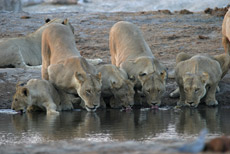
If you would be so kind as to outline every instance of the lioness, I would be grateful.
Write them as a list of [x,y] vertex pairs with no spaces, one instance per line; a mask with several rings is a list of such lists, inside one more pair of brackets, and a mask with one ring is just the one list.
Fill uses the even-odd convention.
[[98,71],[101,72],[102,78],[102,92],[101,97],[112,97],[110,98],[115,100],[113,100],[117,105],[115,106],[110,100],[110,106],[113,107],[122,107],[122,108],[127,110],[131,108],[131,107],[134,103],[134,93],[135,93],[134,89],[134,85],[128,78],[127,73],[123,70],[115,66],[110,64],[105,64],[107,65],[102,65],[98,67]]
[[230,52],[230,8],[227,13],[225,15],[222,26],[222,41],[225,51],[226,54],[229,54]]
[[147,102],[150,106],[155,106],[155,105],[159,106],[161,103],[161,98],[165,90],[166,78],[167,75],[165,67],[160,64],[157,59],[153,56],[152,52],[149,47],[145,41],[141,32],[138,27],[131,23],[130,22],[120,21],[113,26],[110,31],[109,42],[111,57],[112,64],[125,70],[130,78],[135,78],[135,89],[141,90],[144,96],[146,96]]
[[51,81],[58,89],[62,89],[66,92],[79,95],[85,103],[85,108],[89,111],[95,111],[100,105],[101,81],[101,74],[97,72],[96,68],[92,65],[87,62],[83,57],[81,57],[79,52],[76,47],[74,36],[71,30],[71,27],[65,25],[59,24],[52,24],[47,27],[44,31],[42,35],[42,78]]
[[179,87],[180,95],[180,99],[177,105],[180,106],[186,105],[187,106],[197,107],[199,105],[201,98],[202,98],[206,95],[205,99],[205,103],[208,105],[217,105],[218,103],[215,97],[215,95],[217,87],[222,75],[222,71],[221,66],[218,62],[218,61],[211,58],[207,56],[201,55],[196,55],[188,59],[180,62],[176,65],[175,72],[176,81]]
[[41,109],[46,110],[47,114],[58,114],[61,109],[60,103],[61,104],[60,98],[58,93],[51,83],[45,80],[32,79],[28,81],[26,85],[17,85],[16,90],[16,92],[13,98],[13,100],[11,108],[16,111],[23,112],[27,110],[29,112],[33,110],[35,105]]
[[47,26],[53,23],[61,23],[65,24],[63,19],[55,19],[53,20],[47,20],[47,23],[34,32],[24,37],[14,38],[8,39],[1,42],[0,43],[0,67],[14,67],[19,68],[17,67],[24,68],[29,68],[29,66],[36,66],[41,65],[42,61],[41,52],[41,37],[42,33]]
[[[206,56],[212,59],[217,61],[220,64],[222,72],[221,78],[223,78],[225,76],[229,69],[230,61],[230,56],[227,54],[223,53],[223,54],[213,56],[207,55],[209,54],[205,54],[202,56]],[[182,52],[178,54],[176,58],[176,65],[182,61],[188,60],[189,59],[193,57],[192,55]],[[180,96],[179,89],[178,87],[177,89],[170,93],[170,97],[175,98]],[[219,87],[217,87],[217,92],[220,91]]]
[[[12,38],[4,40],[0,42],[0,68],[4,68],[8,67],[15,68],[39,68],[42,63],[41,48],[41,41],[42,33],[47,26],[54,23],[58,23],[67,24],[71,27],[72,31],[73,32],[74,32],[74,28],[72,26],[68,21],[67,23],[67,19],[54,19],[50,21],[50,19],[47,19],[45,24],[37,30],[34,32],[24,37]],[[93,64],[97,64],[101,62],[103,60],[99,59],[88,59],[86,60]]]

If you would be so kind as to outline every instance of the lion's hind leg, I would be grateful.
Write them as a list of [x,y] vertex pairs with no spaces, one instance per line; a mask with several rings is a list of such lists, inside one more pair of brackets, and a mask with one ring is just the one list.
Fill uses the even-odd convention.
[[222,43],[224,47],[225,51],[225,53],[229,55],[230,53],[230,43],[229,39],[225,36],[223,36],[222,39]]

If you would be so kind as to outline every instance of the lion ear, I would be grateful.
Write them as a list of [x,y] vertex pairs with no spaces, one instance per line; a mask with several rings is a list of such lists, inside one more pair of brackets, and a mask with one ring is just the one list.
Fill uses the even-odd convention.
[[116,82],[111,80],[110,83],[112,88],[116,88]]
[[82,84],[85,80],[86,78],[85,74],[79,73],[80,72],[75,72],[75,77],[80,84]]
[[130,81],[135,82],[136,79],[134,75],[129,75],[128,78]]
[[16,85],[16,89],[18,89],[18,88],[23,86],[27,83],[20,81],[19,81]]
[[162,81],[163,81],[164,83],[167,78],[167,72],[165,70],[160,73]]
[[202,83],[207,83],[207,82],[209,79],[209,74],[207,72],[203,72],[201,78]]
[[99,72],[96,76],[97,80],[100,81],[101,81],[101,72]]
[[26,96],[26,98],[29,94],[29,92],[28,88],[24,87],[21,89],[21,96]]
[[66,18],[62,23],[62,24],[67,25],[69,22],[70,21]]

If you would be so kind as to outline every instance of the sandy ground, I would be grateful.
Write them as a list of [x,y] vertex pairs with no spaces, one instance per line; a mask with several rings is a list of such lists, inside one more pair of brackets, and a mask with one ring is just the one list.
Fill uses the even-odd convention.
[[[218,16],[206,14],[202,12],[199,13],[187,14],[174,13],[170,14],[166,11],[156,12],[142,12],[126,13],[122,12],[114,13],[55,13],[32,14],[24,13],[19,14],[5,13],[0,14],[0,22],[1,26],[0,33],[0,38],[3,39],[23,36],[34,31],[44,24],[44,21],[47,17],[52,19],[58,17],[63,18],[69,18],[75,29],[75,38],[77,47],[83,56],[89,58],[99,58],[103,59],[104,63],[110,63],[109,42],[109,31],[113,24],[122,20],[129,21],[137,25],[142,31],[145,39],[149,45],[153,53],[169,70],[169,71],[173,69],[175,65],[175,57],[180,52],[184,52],[192,54],[207,53],[211,55],[215,55],[223,53],[224,51],[221,40],[221,28],[223,16]],[[12,101],[12,97],[15,91],[15,84],[20,80],[25,81],[34,78],[40,78],[40,70],[6,69],[0,69],[0,101],[0,108],[9,108]],[[228,73],[220,83],[221,92],[216,95],[220,105],[227,104],[230,97],[229,92],[230,80]],[[177,100],[169,98],[169,94],[176,86],[175,80],[169,79],[167,82],[167,91],[162,101],[164,105],[175,105]],[[28,19],[21,19],[22,16],[28,16]]]
[[[170,70],[174,69],[176,53],[183,52],[192,54],[205,53],[213,55],[223,53],[224,51],[221,41],[221,25],[223,20],[223,16],[215,16],[203,13],[185,14],[174,13],[170,14],[162,12],[153,12],[149,12],[119,13],[78,13],[74,12],[70,13],[53,13],[31,14],[24,13],[18,14],[5,13],[0,15],[0,39],[23,36],[34,31],[44,24],[44,19],[49,18],[62,17],[69,18],[75,29],[75,36],[77,47],[83,56],[89,58],[99,58],[103,59],[104,63],[110,63],[110,57],[108,41],[109,37],[109,31],[112,25],[117,22],[122,20],[129,21],[137,25],[142,31],[145,39],[149,45],[156,58],[157,58]],[[106,144],[84,143],[77,141],[73,141],[70,143],[56,143],[36,145],[1,146],[0,153],[40,153],[44,152],[49,153],[76,153],[77,150],[80,153],[125,153],[129,152],[140,153],[159,153],[158,150],[162,150],[165,146],[160,146],[148,144],[141,145],[138,143],[126,143]],[[15,85],[19,80],[26,81],[32,78],[40,78],[40,70],[28,70],[9,68],[7,69],[0,69],[0,108],[10,108],[12,97],[15,91]],[[220,105],[224,105],[229,103],[230,95],[230,75],[228,74],[220,83],[221,92],[216,95]],[[163,105],[175,105],[177,99],[173,99],[169,98],[169,94],[176,86],[176,82],[172,79],[167,80],[167,91],[163,99]],[[31,17],[27,19],[20,19],[25,15]]]

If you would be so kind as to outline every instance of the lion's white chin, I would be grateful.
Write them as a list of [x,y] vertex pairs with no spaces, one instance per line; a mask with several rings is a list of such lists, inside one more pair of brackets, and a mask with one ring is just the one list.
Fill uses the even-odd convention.
[[95,112],[99,106],[94,106],[96,107],[91,108],[86,105],[85,107],[88,112]]

